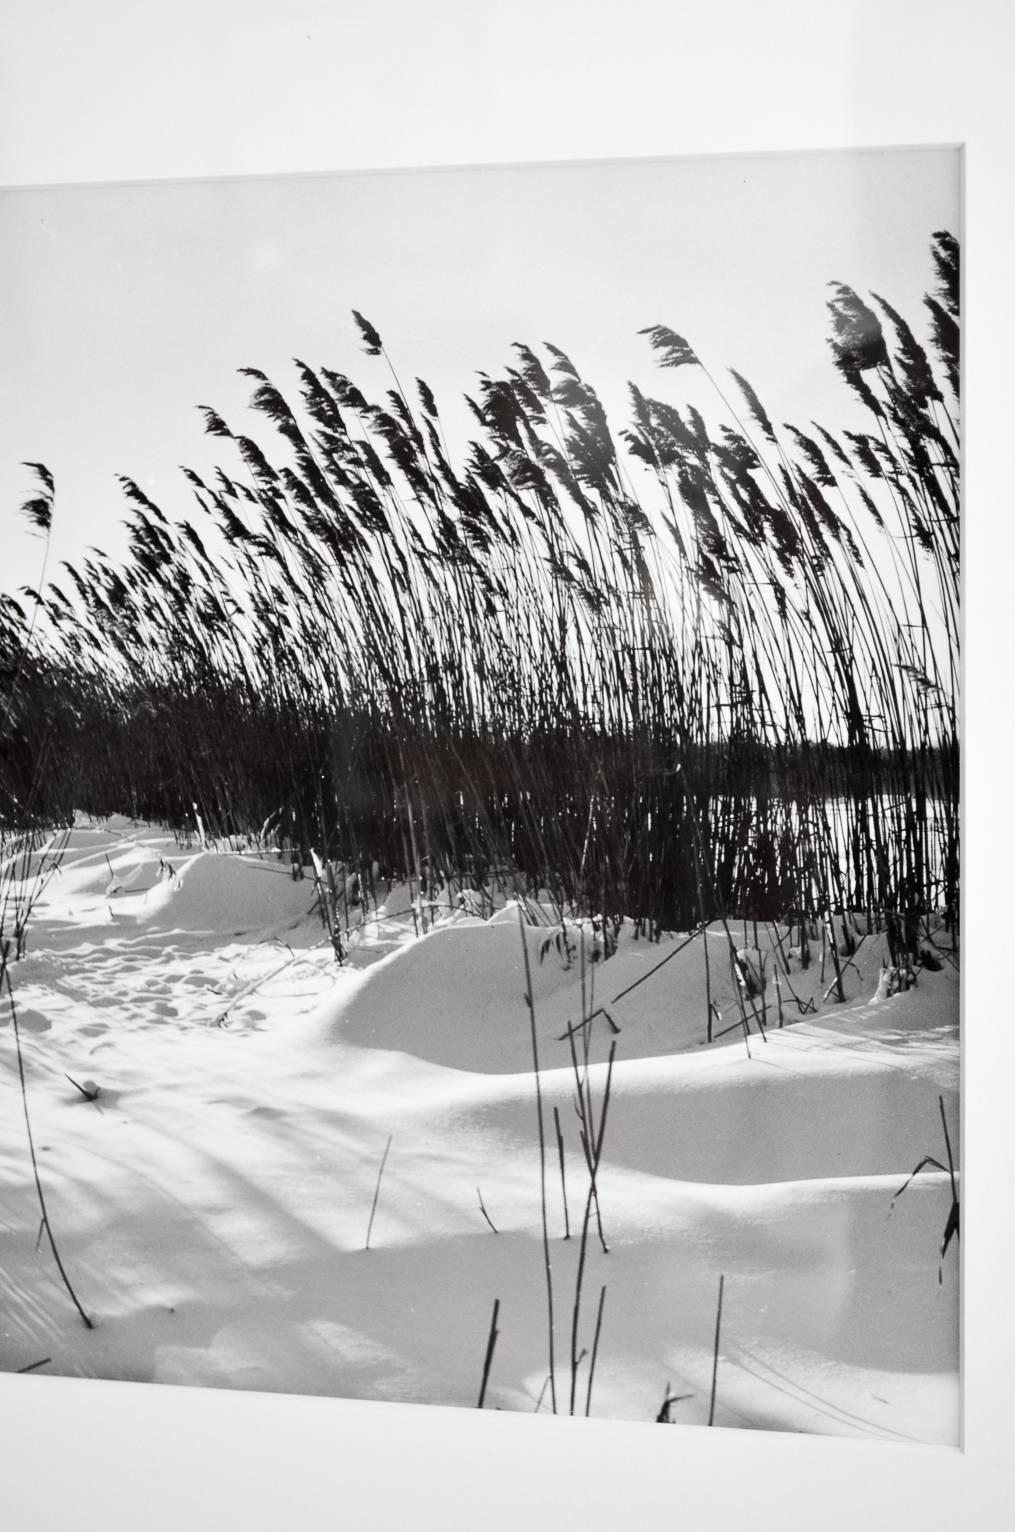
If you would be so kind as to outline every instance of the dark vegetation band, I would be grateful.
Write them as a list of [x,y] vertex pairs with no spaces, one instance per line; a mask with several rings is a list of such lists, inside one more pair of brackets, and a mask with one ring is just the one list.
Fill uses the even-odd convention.
[[[108,812],[290,847],[295,863],[315,854],[370,876],[413,873],[424,891],[454,878],[467,887],[509,874],[581,911],[636,918],[650,931],[688,927],[720,913],[759,919],[854,907],[910,920],[931,907],[958,912],[959,452],[959,251],[953,236],[935,234],[927,347],[886,299],[833,283],[829,305],[832,362],[866,414],[867,430],[774,423],[746,378],[721,385],[684,338],[658,324],[644,333],[661,368],[702,370],[715,389],[718,424],[630,384],[630,422],[615,435],[598,396],[561,349],[521,346],[501,377],[482,376],[470,406],[476,439],[452,453],[434,395],[422,380],[403,388],[376,328],[355,314],[365,350],[386,372],[382,401],[372,404],[349,377],[297,361],[298,404],[252,367],[253,407],[275,436],[274,455],[206,407],[205,424],[228,460],[207,476],[185,468],[198,512],[174,521],[127,478],[129,552],[119,563],[98,552],[0,606],[0,814],[10,834]],[[48,544],[56,490],[45,465],[31,464],[38,490],[23,509]]]

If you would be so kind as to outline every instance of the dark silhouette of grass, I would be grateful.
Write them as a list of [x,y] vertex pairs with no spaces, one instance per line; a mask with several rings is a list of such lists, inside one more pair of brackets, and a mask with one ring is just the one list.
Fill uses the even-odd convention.
[[[0,736],[0,815],[10,828],[66,821],[73,810],[120,811],[217,835],[265,834],[299,865],[341,863],[366,886],[376,875],[409,877],[419,918],[450,888],[483,890],[506,871],[585,914],[633,917],[647,936],[726,915],[758,920],[824,918],[847,909],[880,912],[911,951],[930,908],[958,919],[958,247],[950,234],[934,235],[929,346],[885,299],[832,283],[829,305],[832,363],[869,415],[866,432],[774,424],[748,380],[733,372],[729,394],[689,342],[659,324],[646,333],[668,381],[657,398],[631,385],[631,422],[616,435],[594,390],[560,348],[516,346],[514,361],[468,400],[478,431],[458,462],[450,459],[435,397],[423,382],[404,390],[374,326],[357,315],[365,349],[392,385],[372,403],[349,377],[297,361],[298,405],[254,367],[252,407],[280,447],[276,459],[206,406],[203,419],[232,461],[206,477],[185,469],[197,513],[174,522],[131,479],[122,479],[131,551],[119,565],[97,551],[44,586],[31,615],[9,596],[0,607],[0,664],[11,700]],[[712,381],[722,422],[715,427],[671,396],[688,367]],[[53,516],[52,480],[43,479],[45,518]]]
[[4,941],[0,947],[0,992],[6,983],[11,1009],[11,1018],[17,1058],[18,1074],[28,1148],[41,1217],[40,1234],[45,1231],[61,1280],[86,1329],[94,1329],[93,1322],[80,1303],[60,1255],[53,1231],[39,1170],[28,1102],[28,1094],[17,1009],[10,977],[9,942]]

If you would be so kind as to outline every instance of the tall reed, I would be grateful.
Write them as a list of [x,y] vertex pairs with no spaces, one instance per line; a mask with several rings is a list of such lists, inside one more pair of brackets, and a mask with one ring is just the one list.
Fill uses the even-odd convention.
[[[0,810],[7,833],[25,830],[23,804],[48,823],[67,822],[76,807],[204,828],[213,836],[271,832],[300,864],[340,862],[364,884],[376,873],[413,877],[423,904],[447,888],[482,888],[509,870],[575,911],[635,919],[648,936],[727,914],[769,921],[855,909],[881,914],[901,946],[912,947],[931,908],[958,922],[958,661],[959,613],[958,244],[945,232],[933,239],[928,345],[886,299],[833,283],[829,305],[832,364],[869,419],[867,431],[774,425],[747,379],[721,385],[685,339],[660,324],[645,333],[665,378],[657,396],[630,385],[630,423],[616,434],[595,391],[561,349],[516,346],[513,362],[468,400],[476,435],[456,460],[428,385],[402,388],[375,327],[356,314],[365,350],[381,370],[375,403],[347,376],[297,360],[298,403],[251,367],[252,407],[277,447],[274,457],[209,407],[202,415],[229,462],[206,476],[185,469],[196,511],[174,520],[126,478],[128,553],[119,562],[94,552],[44,585],[32,657],[17,673],[17,705],[0,731]],[[26,615],[8,596],[0,609],[0,672],[9,673],[24,650]],[[720,425],[712,427],[677,394],[687,368],[712,380]]]

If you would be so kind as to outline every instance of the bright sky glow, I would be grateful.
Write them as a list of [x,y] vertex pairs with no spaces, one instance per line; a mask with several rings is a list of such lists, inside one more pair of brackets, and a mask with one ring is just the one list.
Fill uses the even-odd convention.
[[453,444],[472,428],[460,400],[482,370],[496,374],[513,361],[511,343],[550,340],[566,350],[603,399],[615,430],[627,424],[626,383],[716,412],[703,379],[657,371],[641,327],[662,322],[685,335],[716,375],[733,366],[753,383],[774,422],[856,424],[853,400],[833,369],[827,345],[826,284],[833,279],[882,293],[924,334],[920,297],[931,280],[929,240],[938,228],[960,233],[959,154],[954,150],[925,149],[605,163],[18,190],[0,193],[1,497],[4,537],[3,589],[37,581],[41,549],[16,511],[33,486],[21,460],[42,460],[57,476],[53,559],[77,559],[91,543],[113,554],[122,546],[117,472],[132,476],[169,514],[188,514],[193,503],[177,465],[233,467],[228,443],[206,438],[195,405],[208,403],[275,453],[268,422],[244,413],[251,386],[235,369],[260,366],[290,398],[298,397],[290,358],[347,372],[371,399],[391,385],[384,364],[363,356],[349,310],[358,308],[377,326],[405,385],[420,375],[434,388]]

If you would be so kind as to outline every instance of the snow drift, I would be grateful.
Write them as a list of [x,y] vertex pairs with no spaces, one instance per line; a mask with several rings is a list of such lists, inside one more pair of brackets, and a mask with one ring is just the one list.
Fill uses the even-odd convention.
[[[28,1100],[43,1185],[61,1255],[95,1328],[87,1331],[74,1312],[43,1238],[24,1130],[10,1002],[0,1010],[0,1284],[4,1313],[0,1365],[70,1374],[475,1406],[494,1300],[501,1306],[486,1407],[568,1410],[573,1377],[577,1412],[654,1421],[667,1391],[673,1422],[702,1423],[709,1417],[718,1276],[726,1278],[714,1419],[718,1425],[955,1442],[958,1417],[958,1248],[939,1254],[952,1197],[948,1174],[929,1166],[895,1199],[919,1160],[947,1161],[939,1103],[957,1148],[958,984],[944,939],[941,972],[921,971],[908,992],[875,1002],[885,949],[875,934],[839,958],[846,1000],[836,999],[834,962],[817,937],[808,966],[791,952],[791,932],[740,928],[648,943],[625,925],[605,961],[588,926],[520,923],[516,906],[489,922],[451,910],[418,939],[411,918],[370,914],[349,940],[350,964],[339,968],[313,906],[313,888],[274,862],[182,847],[148,829],[123,824],[78,830],[32,914],[28,955],[12,972]],[[604,1100],[607,1047],[616,1047],[598,1188],[606,1254],[592,1225],[573,1338],[580,1221],[589,1183],[574,1107],[577,1084],[567,1029],[596,1110]],[[536,1022],[547,1143],[547,1223],[556,1308],[555,1388],[550,1386],[526,953]],[[760,993],[747,996],[731,957],[730,934],[765,977]],[[590,1389],[590,1361],[601,1294],[602,1327]],[[731,1029],[708,1046],[707,978],[714,1030]],[[89,1101],[67,1077],[99,1086]]]

